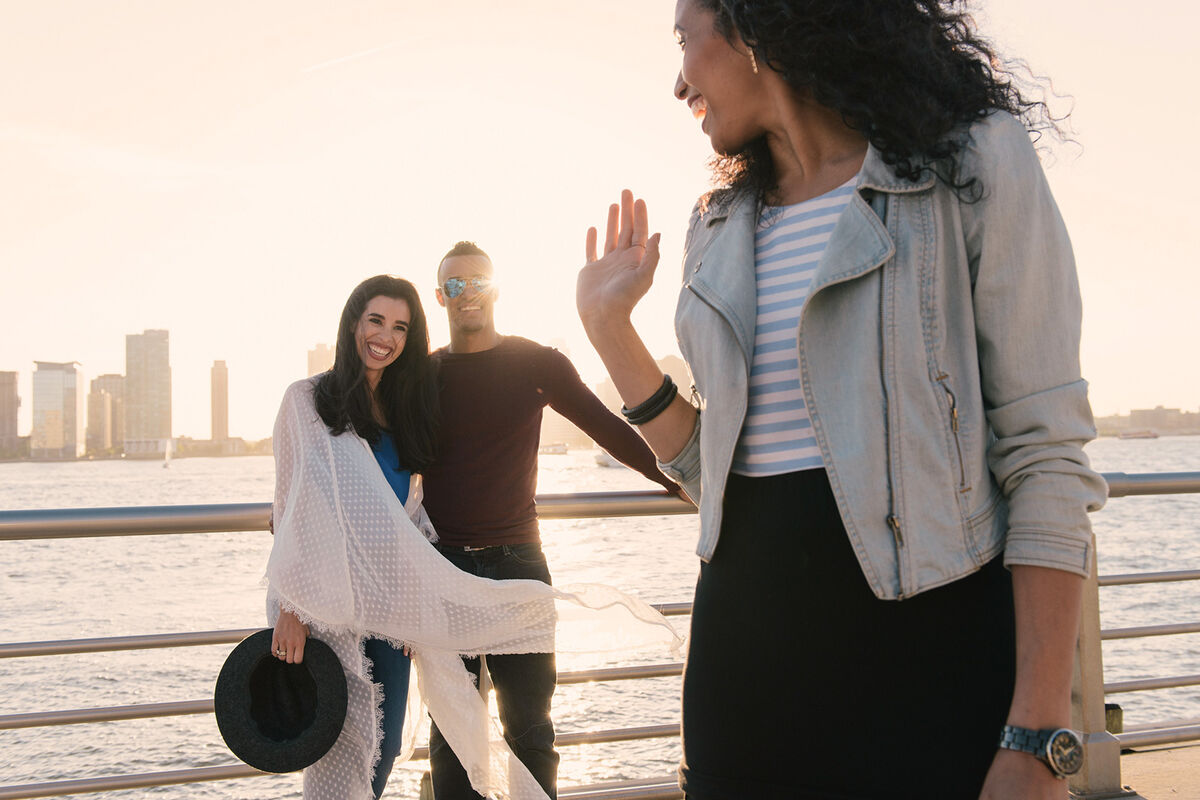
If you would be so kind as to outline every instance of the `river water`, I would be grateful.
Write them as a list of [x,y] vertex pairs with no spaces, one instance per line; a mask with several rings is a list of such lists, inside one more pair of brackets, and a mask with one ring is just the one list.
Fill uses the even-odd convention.
[[[253,627],[263,623],[262,573],[270,547],[270,535],[264,532],[0,543],[0,643]],[[0,509],[90,507],[270,501],[273,463],[267,457],[176,460],[166,470],[157,462],[0,463]],[[0,732],[0,785],[219,765],[232,762],[210,714]],[[214,679],[231,645],[0,660],[0,714],[210,698]],[[696,573],[694,516],[556,521],[542,523],[545,548],[557,585],[605,581],[654,602],[689,601]],[[1200,567],[1200,496],[1116,499],[1092,519],[1099,539],[1100,574]],[[658,679],[560,688],[554,702],[559,733],[678,722],[679,679]],[[679,758],[677,738],[564,748],[560,780],[562,786],[672,774]],[[1103,625],[1113,627],[1194,621],[1200,608],[1200,582],[1101,589]],[[1200,673],[1200,635],[1186,635],[1106,643],[1105,664],[1107,680]],[[1099,440],[1088,447],[1093,462],[1100,471],[1147,472],[1200,471],[1200,436],[1151,440]],[[573,451],[563,456],[542,456],[538,491],[557,492],[654,488],[635,472],[595,466],[594,451]],[[299,777],[288,775],[112,793],[108,797],[233,798],[299,798]],[[1118,695],[1127,725],[1200,716],[1200,688]],[[384,797],[415,798],[424,761],[398,767]],[[559,658],[560,670],[614,664],[591,657]],[[674,622],[686,633],[686,617]]]

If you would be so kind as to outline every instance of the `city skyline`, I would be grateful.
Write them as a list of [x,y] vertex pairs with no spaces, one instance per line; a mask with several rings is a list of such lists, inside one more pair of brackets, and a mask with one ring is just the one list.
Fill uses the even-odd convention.
[[[499,330],[541,341],[565,338],[582,377],[593,386],[605,377],[575,315],[573,293],[587,226],[603,225],[605,209],[626,186],[647,200],[652,228],[662,233],[662,265],[634,319],[654,354],[677,354],[672,325],[687,214],[708,184],[709,141],[670,91],[679,66],[671,1],[615,0],[602,6],[530,0],[499,6],[479,0],[411,7],[366,0],[351,15],[310,0],[264,0],[233,13],[197,0],[71,5],[52,1],[14,5],[0,34],[0,67],[24,79],[0,86],[2,161],[11,190],[0,201],[0,255],[9,302],[0,334],[0,370],[19,370],[21,433],[30,430],[32,361],[81,362],[86,376],[124,372],[116,342],[128,330],[171,330],[174,431],[202,435],[210,429],[210,363],[220,357],[229,365],[231,432],[253,440],[268,436],[284,389],[304,373],[304,348],[334,339],[342,304],[361,279],[387,271],[413,280],[427,309],[433,346],[447,342],[445,316],[432,295],[436,264],[455,240],[474,239],[494,257],[501,294],[495,311]],[[1048,177],[1074,243],[1083,300],[1082,369],[1097,417],[1158,405],[1194,409],[1200,404],[1200,371],[1192,369],[1194,298],[1200,295],[1191,221],[1200,203],[1187,190],[1190,167],[1155,139],[1200,123],[1191,95],[1193,4],[1170,0],[1157,6],[1154,31],[1130,33],[1127,4],[1096,1],[986,0],[973,4],[983,35],[1054,82],[1054,112],[1072,111],[1065,142],[1040,140]],[[51,313],[89,321],[85,327],[45,323]]]
[[[1186,434],[1200,430],[1200,425],[1190,421],[1200,417],[1200,404],[1194,408],[1156,404],[1140,408],[1123,409],[1108,414],[1094,413],[1102,435],[1112,435],[1127,428],[1144,428],[1170,432],[1175,428],[1186,428]],[[102,454],[109,447],[93,446],[93,412],[91,404],[93,396],[103,393],[108,399],[106,406],[112,446],[122,441],[123,418],[118,409],[123,401],[125,375],[105,374],[91,380],[85,408],[87,453]],[[251,442],[269,438],[270,432],[263,436],[230,435],[229,406],[231,391],[228,368],[224,360],[213,360],[210,367],[209,440],[215,442],[231,439],[241,439]],[[25,405],[23,397],[17,393],[17,372],[0,370],[0,458],[5,457],[5,433],[11,429],[13,439],[32,436],[32,430],[24,432],[16,420],[16,409]],[[334,351],[332,344],[317,343],[307,350],[307,377],[312,376],[331,367]],[[588,383],[607,406],[615,410],[622,402],[606,375],[602,380]],[[676,354],[664,354],[658,360],[663,369],[686,376],[686,365]],[[192,431],[172,430],[170,438],[204,440]],[[560,338],[548,342],[571,357],[568,341]],[[79,362],[65,362],[79,368],[77,372],[81,382],[86,378]],[[557,430],[563,424],[552,417],[553,422],[542,427]],[[685,385],[685,379],[676,377],[676,384]]]

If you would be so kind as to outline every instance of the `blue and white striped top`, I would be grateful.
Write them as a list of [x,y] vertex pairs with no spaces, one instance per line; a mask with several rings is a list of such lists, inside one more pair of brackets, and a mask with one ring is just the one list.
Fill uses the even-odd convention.
[[808,295],[810,283],[839,218],[852,199],[855,178],[828,193],[794,205],[764,208],[756,231],[755,256],[757,303],[755,342],[749,386],[749,406],[730,469],[736,474],[759,477],[822,467],[822,461],[804,401],[798,360],[797,337],[801,310]]

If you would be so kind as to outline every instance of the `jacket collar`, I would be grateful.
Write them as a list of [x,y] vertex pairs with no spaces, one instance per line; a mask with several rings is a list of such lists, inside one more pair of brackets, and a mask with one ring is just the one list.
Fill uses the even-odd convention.
[[[927,190],[933,187],[937,179],[931,171],[923,174],[920,179],[915,181],[897,176],[892,168],[884,162],[882,156],[873,144],[869,144],[862,168],[859,173],[856,188],[861,193],[864,189],[890,193],[913,193]],[[746,192],[741,193],[714,201],[704,213],[703,218],[707,227],[718,221],[742,214],[749,214],[753,218],[757,204],[752,196]]]
[[866,156],[858,178],[857,187],[861,192],[864,188],[889,193],[910,193],[927,190],[933,187],[937,177],[931,172],[927,172],[916,181],[898,177],[893,168],[885,163],[881,155],[873,144],[869,144]]

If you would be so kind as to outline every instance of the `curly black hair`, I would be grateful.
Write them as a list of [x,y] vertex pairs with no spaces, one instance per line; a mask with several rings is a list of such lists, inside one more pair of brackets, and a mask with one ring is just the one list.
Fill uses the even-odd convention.
[[[333,368],[317,378],[314,395],[317,412],[334,436],[350,430],[373,444],[382,435],[391,435],[399,456],[399,468],[417,472],[425,469],[434,461],[436,432],[439,419],[439,404],[436,366],[429,354],[429,338],[426,317],[416,289],[410,281],[388,275],[378,275],[363,281],[353,290],[344,307],[340,319]],[[370,391],[365,368],[357,347],[355,331],[369,301],[378,296],[404,300],[410,309],[410,321],[404,348],[399,357],[385,368],[376,390],[376,395],[387,421],[387,431],[382,430],[372,414]]]
[[[976,177],[962,174],[956,155],[963,148],[965,127],[998,109],[1015,115],[1036,137],[1047,131],[1061,137],[1060,122],[1021,74],[1028,71],[1022,62],[1002,60],[978,33],[963,0],[697,0],[700,6],[714,12],[716,31],[732,42],[739,36],[759,61],[782,75],[793,88],[811,90],[816,101],[840,113],[847,125],[863,134],[900,178],[916,180],[931,172],[970,202],[982,196],[983,188]],[[723,190],[754,190],[760,197],[774,185],[774,170],[765,140],[759,138],[739,153],[713,158],[714,182]]]

